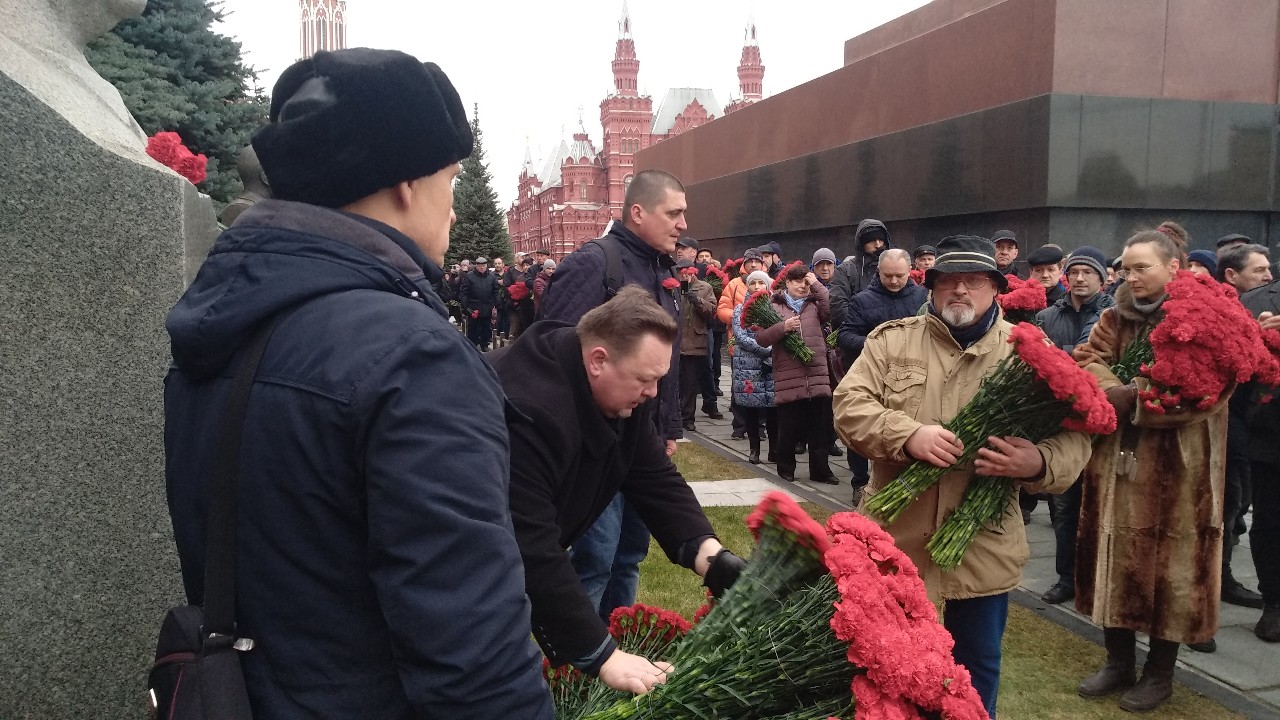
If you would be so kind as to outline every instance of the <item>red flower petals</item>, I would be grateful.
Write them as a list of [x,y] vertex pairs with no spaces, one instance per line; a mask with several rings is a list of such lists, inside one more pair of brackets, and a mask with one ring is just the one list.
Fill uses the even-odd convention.
[[661,282],[662,287],[668,290],[675,290],[679,288],[681,283],[678,279],[674,278],[666,278]]
[[525,299],[529,296],[529,291],[525,282],[517,282],[506,289],[509,298],[514,301],[520,301]]
[[1044,382],[1056,400],[1070,400],[1073,414],[1062,421],[1064,429],[1094,434],[1110,434],[1116,430],[1117,420],[1114,409],[1092,374],[1084,370],[1065,352],[1050,343],[1039,328],[1029,323],[1018,323],[1011,332],[1010,339],[1020,360],[1033,369],[1038,379]]
[[795,537],[797,543],[804,547],[824,553],[830,546],[826,531],[803,510],[797,503],[784,493],[777,491],[771,491],[765,495],[752,512],[746,517],[745,522],[755,539],[759,540],[759,529],[766,524],[773,524]]
[[207,178],[207,157],[202,154],[193,154],[183,143],[177,132],[164,131],[148,138],[146,151],[149,156],[183,176],[195,186]]
[[1047,308],[1047,297],[1046,290],[1038,281],[1031,279],[1024,281],[1013,275],[1005,275],[1009,283],[1008,291],[997,296],[997,302],[1006,313],[1018,311],[1019,312],[1034,313]]
[[925,271],[917,269],[913,269],[909,271],[909,278],[917,284],[923,286],[925,281]]

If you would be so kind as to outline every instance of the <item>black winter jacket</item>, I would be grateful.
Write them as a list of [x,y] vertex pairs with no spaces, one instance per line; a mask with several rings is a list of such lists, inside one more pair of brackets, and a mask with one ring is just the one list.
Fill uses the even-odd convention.
[[909,279],[907,285],[897,293],[890,292],[881,283],[877,272],[868,288],[857,294],[849,304],[844,321],[839,327],[837,344],[844,353],[849,366],[860,355],[868,334],[876,327],[886,322],[916,315],[928,300],[928,290]]
[[[575,324],[587,311],[606,302],[605,275],[605,253],[596,243],[588,243],[564,258],[556,269],[553,282],[541,302],[539,319],[555,320]],[[681,317],[675,293],[662,287],[662,281],[672,277],[671,270],[675,263],[670,256],[653,249],[620,222],[613,221],[607,234],[617,239],[622,251],[620,255],[624,285],[636,284],[649,292],[680,326]],[[678,373],[681,341],[678,336],[673,347],[671,370],[660,382],[656,419],[664,439],[678,439],[684,437],[680,407]]]
[[474,310],[478,310],[481,316],[487,316],[498,303],[499,284],[496,273],[489,271],[481,273],[473,269],[463,275],[459,295],[459,301],[463,308],[469,313]]
[[692,569],[699,544],[714,534],[695,496],[666,454],[653,420],[654,402],[643,403],[627,419],[607,419],[595,404],[582,362],[581,347],[574,327],[553,320],[534,323],[514,344],[489,355],[512,404],[528,419],[516,418],[509,422],[511,445],[511,511],[525,567],[525,580],[533,611],[533,631],[548,658],[557,666],[591,655],[609,638],[607,629],[581,585],[565,550],[593,524],[618,491],[635,508],[671,561]]
[[[1280,399],[1274,399],[1267,403],[1258,404],[1251,408],[1249,427],[1249,460],[1280,465],[1280,443],[1275,442],[1280,435]],[[1242,303],[1256,317],[1265,311],[1280,315],[1280,280],[1246,292],[1241,298]],[[1248,392],[1252,393],[1258,388],[1256,382],[1240,388],[1237,393]],[[1267,478],[1268,482],[1275,478]]]
[[1099,292],[1082,305],[1079,311],[1074,308],[1069,293],[1036,315],[1036,322],[1053,343],[1070,354],[1075,346],[1085,343],[1104,309],[1115,306],[1116,302],[1114,297],[1103,292]]
[[495,373],[446,319],[443,305],[429,285],[442,274],[404,234],[373,220],[314,206],[266,199],[245,212],[217,240],[196,279],[167,317],[174,363],[165,381],[165,438],[168,499],[188,600],[203,602],[207,489],[223,406],[245,342],[262,322],[285,310],[262,360],[248,406],[240,458],[236,553],[238,629],[257,644],[241,656],[255,718],[425,718],[554,717],[534,644],[520,558],[508,504],[508,446],[502,390]]
[[[843,263],[837,267],[829,287],[831,308],[831,325],[838,328],[842,326],[850,300],[869,286],[873,279],[878,278],[878,257],[883,251],[893,247],[886,226],[880,220],[868,219],[860,222],[855,232],[854,244],[856,249],[854,260]],[[885,246],[873,256],[863,252],[862,236],[875,229],[882,231],[885,237]]]

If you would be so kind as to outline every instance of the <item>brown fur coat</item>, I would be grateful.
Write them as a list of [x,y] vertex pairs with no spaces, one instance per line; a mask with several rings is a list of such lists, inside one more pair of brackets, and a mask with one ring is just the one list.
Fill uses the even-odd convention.
[[[1129,628],[1165,640],[1188,643],[1207,641],[1218,629],[1227,412],[1231,389],[1210,410],[1182,410],[1158,416],[1147,412],[1139,405],[1131,417],[1120,417],[1117,433],[1096,439],[1091,461],[1084,471],[1076,561],[1076,607],[1103,627]],[[1127,285],[1117,292],[1117,306],[1104,311],[1085,345],[1075,348],[1074,357],[1098,378],[1104,390],[1121,384],[1109,369],[1148,319],[1136,310]]]

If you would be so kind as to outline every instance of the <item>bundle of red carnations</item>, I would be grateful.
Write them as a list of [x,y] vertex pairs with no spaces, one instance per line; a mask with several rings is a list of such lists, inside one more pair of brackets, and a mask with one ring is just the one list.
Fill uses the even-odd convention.
[[951,659],[952,639],[941,625],[914,566],[875,523],[851,512],[832,516],[825,531],[786,495],[771,492],[747,519],[758,544],[744,573],[701,622],[676,640],[669,657],[674,666],[667,681],[641,697],[599,693],[585,706],[557,707],[559,719],[612,720],[701,720],[707,718],[750,718],[762,720],[825,720],[834,716],[855,720],[923,717],[922,712],[949,720],[978,720],[987,716],[967,671]]
[[776,291],[780,291],[785,288],[786,281],[785,278],[787,271],[796,266],[803,266],[803,261],[796,260],[782,268],[774,279],[770,289]]
[[728,284],[729,280],[728,276],[721,270],[713,266],[708,266],[706,272],[705,281],[712,286],[713,291],[717,299],[720,297],[723,292],[724,287]]
[[529,296],[529,290],[527,284],[523,281],[517,281],[510,286],[504,289],[510,299],[515,302],[519,302],[525,299]]
[[909,272],[909,279],[913,281],[917,284],[923,286],[925,281],[925,270],[911,269]]
[[146,151],[149,156],[183,176],[195,186],[207,178],[207,157],[202,154],[193,154],[183,143],[177,132],[164,131],[148,138]]
[[1034,323],[1035,315],[1047,307],[1047,296],[1045,287],[1033,279],[1023,280],[1013,275],[1005,275],[1008,282],[1008,289],[997,296],[996,301],[1000,306],[1005,320],[1011,323],[1029,322]]
[[1235,385],[1255,378],[1264,385],[1280,385],[1280,364],[1268,348],[1258,323],[1240,302],[1235,289],[1208,276],[1180,270],[1165,287],[1166,297],[1161,307],[1162,317],[1144,339],[1140,335],[1125,350],[1115,368],[1123,372],[1131,369],[1132,361],[1126,362],[1126,355],[1151,357],[1150,362],[1138,365],[1138,375],[1148,378],[1150,386],[1140,391],[1139,397],[1148,411],[1161,414],[1178,407],[1208,408],[1218,402],[1224,392]]
[[[983,381],[976,395],[944,426],[958,436],[965,450],[952,468],[941,468],[918,460],[906,468],[895,481],[874,493],[865,505],[870,512],[888,522],[895,521],[912,502],[954,468],[970,466],[979,449],[992,436],[1018,436],[1037,443],[1064,429],[1096,434],[1108,434],[1116,430],[1116,413],[1099,386],[1096,378],[1078,366],[1065,352],[1049,343],[1042,331],[1028,322],[1014,326],[1009,340],[1016,350],[1001,361]],[[1017,481],[1008,478],[973,476],[960,504],[927,545],[933,560],[946,571],[956,568],[980,529],[1000,524]]]
[[[771,303],[771,291],[761,290],[749,296],[744,302],[744,306],[739,319],[740,325],[745,329],[756,331],[781,323],[782,319]],[[807,364],[813,360],[815,354],[805,343],[801,334],[796,331],[788,331],[784,336],[782,342],[783,347],[796,358]]]

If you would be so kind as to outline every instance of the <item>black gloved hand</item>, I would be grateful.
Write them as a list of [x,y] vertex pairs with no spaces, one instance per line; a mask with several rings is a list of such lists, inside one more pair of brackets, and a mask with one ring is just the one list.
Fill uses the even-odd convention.
[[712,558],[704,578],[704,586],[708,588],[714,597],[719,599],[729,587],[731,587],[748,563],[727,549],[722,549]]

